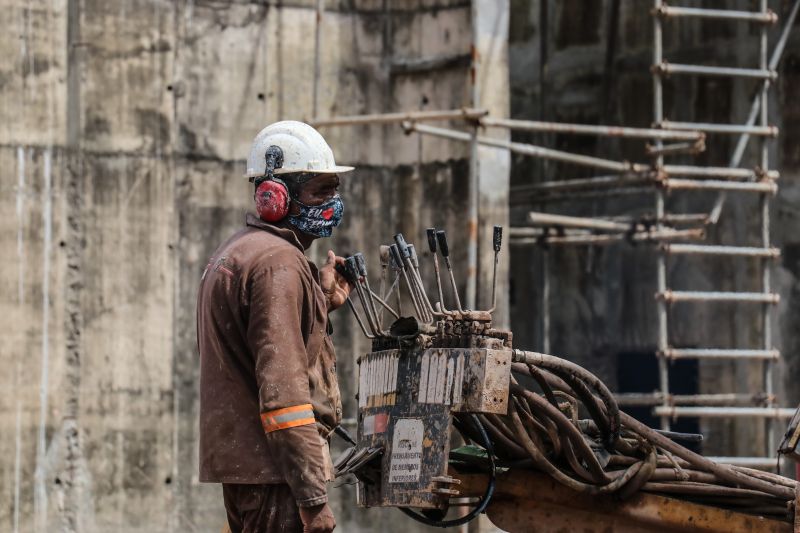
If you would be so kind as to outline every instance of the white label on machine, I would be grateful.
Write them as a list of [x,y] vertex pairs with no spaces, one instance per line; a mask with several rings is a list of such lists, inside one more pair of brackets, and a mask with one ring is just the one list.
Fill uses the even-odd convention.
[[395,424],[390,461],[389,476],[389,483],[406,483],[419,481],[421,464],[424,429],[422,419],[400,419]]

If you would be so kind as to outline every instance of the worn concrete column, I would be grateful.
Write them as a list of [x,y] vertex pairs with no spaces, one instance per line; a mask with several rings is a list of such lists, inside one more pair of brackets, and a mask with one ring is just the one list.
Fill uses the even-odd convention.
[[[492,225],[502,225],[506,230],[506,242],[501,253],[497,277],[497,309],[494,322],[499,326],[508,326],[508,247],[507,243],[510,155],[508,151],[479,145],[477,159],[479,216],[477,230],[478,236],[477,308],[486,309],[492,306],[492,283],[494,259],[492,248]],[[488,109],[492,117],[503,118],[509,116],[508,32],[510,8],[508,0],[473,0],[472,10],[474,70],[473,75],[473,98],[475,107]],[[479,134],[510,141],[510,132],[502,128],[489,128]]]

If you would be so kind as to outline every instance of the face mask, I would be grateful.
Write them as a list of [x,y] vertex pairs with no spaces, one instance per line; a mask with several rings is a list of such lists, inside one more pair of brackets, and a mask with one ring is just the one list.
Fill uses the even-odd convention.
[[338,194],[325,203],[315,206],[308,206],[296,200],[292,200],[300,209],[299,215],[289,215],[288,222],[301,231],[308,234],[319,238],[331,236],[333,228],[338,226],[342,220],[344,207],[343,202]]

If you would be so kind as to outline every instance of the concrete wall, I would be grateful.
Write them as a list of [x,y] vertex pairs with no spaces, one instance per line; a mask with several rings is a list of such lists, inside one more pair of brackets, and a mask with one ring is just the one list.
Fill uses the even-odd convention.
[[[265,125],[277,119],[312,117],[314,86],[315,1],[83,0],[30,1],[4,0],[0,12],[2,23],[0,81],[0,176],[3,243],[0,364],[6,369],[0,377],[0,531],[219,531],[224,523],[220,487],[197,483],[197,363],[194,328],[195,291],[205,260],[220,241],[241,225],[253,191],[241,176],[250,140]],[[321,116],[418,109],[456,108],[473,105],[470,86],[471,4],[463,0],[330,1],[321,22],[321,55],[317,105]],[[359,170],[344,180],[345,221],[330,245],[341,253],[364,250],[373,263],[379,245],[399,229],[418,242],[427,225],[450,229],[458,265],[465,265],[467,148],[449,141],[406,137],[397,125],[324,130],[340,161],[359,165]],[[341,531],[417,531],[407,518],[392,510],[356,510],[351,486],[331,489]],[[354,416],[354,359],[368,347],[348,317],[342,312],[334,319],[346,416]],[[486,78],[487,94],[506,94],[504,32],[487,54],[502,62]],[[506,184],[502,171],[486,166],[481,179],[495,187]],[[505,199],[494,193],[493,221],[505,218]],[[504,31],[502,2],[488,6]],[[496,96],[488,105],[502,114],[508,101]],[[417,59],[443,58],[428,69]]]
[[[647,3],[623,0],[597,2],[520,0],[512,3],[509,55],[513,117],[648,127],[652,120],[652,22]],[[591,368],[613,386],[622,378],[647,393],[658,387],[654,356],[657,338],[655,255],[651,247],[622,244],[609,247],[553,248],[548,252],[551,277],[551,352],[572,358]],[[773,270],[773,288],[782,296],[774,320],[774,342],[784,358],[776,373],[781,405],[794,406],[800,401],[798,343],[798,202],[798,103],[791,97],[799,92],[800,33],[796,30],[787,47],[770,104],[770,121],[781,128],[781,136],[770,148],[771,167],[780,169],[779,192],[772,204],[772,242],[783,251]],[[758,28],[744,23],[680,19],[665,24],[665,58],[673,62],[755,67],[758,63]],[[677,304],[670,311],[671,338],[675,346],[702,347],[759,348],[760,325],[757,305]],[[665,81],[665,117],[672,120],[730,123],[744,123],[755,85],[752,81],[674,76]],[[654,213],[653,194],[545,203],[513,193],[515,186],[538,181],[604,174],[562,165],[515,158],[512,167],[512,216],[519,224],[529,209],[589,216]],[[511,298],[512,325],[517,346],[542,347],[540,289],[543,251],[524,246],[512,249]],[[669,284],[675,289],[760,291],[757,262],[746,259],[719,260],[683,257],[668,261]],[[744,392],[760,390],[760,364],[702,363],[698,368],[677,364],[671,368],[673,392],[685,387],[701,392]],[[730,195],[719,225],[709,229],[708,242],[758,246],[758,206],[754,195]],[[745,422],[703,424],[706,454],[760,455],[763,450],[761,423]],[[642,142],[569,136],[518,134],[514,138],[611,158],[645,161]],[[707,213],[715,198],[715,193],[673,193],[668,200],[669,210],[680,213]],[[706,152],[693,160],[705,165],[726,165],[737,139],[711,135]],[[680,2],[689,6],[756,10],[754,2],[728,1],[724,2]],[[757,142],[751,144],[742,166],[755,167]],[[785,18],[790,2],[769,2],[771,8]],[[779,22],[769,35],[772,46],[783,23]],[[687,379],[677,377],[683,367]]]

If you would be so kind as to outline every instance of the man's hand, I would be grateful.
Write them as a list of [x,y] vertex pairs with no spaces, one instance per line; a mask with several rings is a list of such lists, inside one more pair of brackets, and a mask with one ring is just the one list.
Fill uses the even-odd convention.
[[343,257],[336,256],[332,250],[329,250],[326,263],[320,270],[320,283],[327,300],[328,313],[343,305],[346,301],[350,293],[351,287],[345,278],[338,273],[335,269],[336,264],[344,266],[345,261]]
[[314,507],[299,507],[300,516],[304,527],[303,530],[304,533],[329,533],[333,531],[336,525],[334,516],[329,506],[325,503]]

